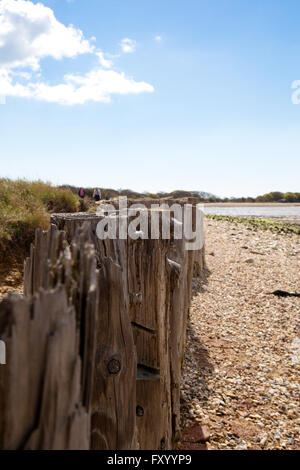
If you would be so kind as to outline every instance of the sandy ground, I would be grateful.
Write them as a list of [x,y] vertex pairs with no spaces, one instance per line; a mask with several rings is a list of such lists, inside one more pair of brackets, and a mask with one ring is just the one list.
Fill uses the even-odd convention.
[[197,433],[208,434],[204,440],[209,439],[206,445],[208,449],[300,449],[300,427],[299,410],[300,404],[299,383],[300,361],[300,297],[279,297],[269,294],[277,289],[300,293],[300,236],[276,234],[268,231],[253,232],[241,224],[235,225],[226,221],[208,220],[206,233],[206,256],[207,268],[202,280],[194,280],[194,290],[189,323],[185,362],[182,384],[182,419],[184,428],[182,448],[203,448],[204,444],[197,444]]
[[9,259],[0,263],[0,301],[3,296],[5,296],[8,292],[12,291],[20,293],[23,293],[23,264],[19,261]]

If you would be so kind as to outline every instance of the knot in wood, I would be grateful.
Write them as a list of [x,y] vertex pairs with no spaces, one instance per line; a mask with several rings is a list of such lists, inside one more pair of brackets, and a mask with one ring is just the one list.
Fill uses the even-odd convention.
[[131,293],[130,296],[131,302],[134,304],[141,304],[143,300],[143,296],[142,293]]
[[160,448],[161,450],[165,450],[166,445],[165,440],[163,437],[160,442]]
[[144,409],[140,406],[138,405],[136,408],[136,414],[138,417],[142,417],[144,414]]
[[120,361],[115,358],[113,358],[108,362],[107,367],[109,374],[114,375],[118,374],[119,373],[121,369],[121,365]]

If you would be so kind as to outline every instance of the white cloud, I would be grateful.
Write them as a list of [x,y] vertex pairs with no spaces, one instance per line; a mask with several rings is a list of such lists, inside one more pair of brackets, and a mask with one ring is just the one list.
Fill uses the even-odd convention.
[[0,88],[2,96],[11,96],[29,98],[66,105],[83,104],[90,101],[99,102],[109,102],[111,99],[111,95],[118,94],[122,95],[133,94],[138,94],[148,92],[150,93],[154,91],[153,85],[143,82],[138,82],[130,78],[126,77],[124,73],[120,73],[112,70],[95,69],[85,75],[65,75],[63,83],[56,85],[49,85],[41,82],[22,84],[18,83],[14,83],[9,71],[3,71],[0,74]]
[[133,53],[136,49],[136,41],[132,39],[128,38],[124,38],[121,42],[120,44],[123,52],[126,53]]
[[[92,101],[97,102],[109,102],[112,95],[136,94],[155,91],[153,86],[143,81],[139,82],[127,76],[123,73],[112,70],[113,62],[109,59],[118,57],[97,50],[84,37],[82,32],[71,25],[66,26],[57,20],[52,10],[39,3],[35,4],[29,0],[0,0],[0,95],[5,96],[28,98],[67,105],[80,104]],[[86,73],[76,75],[72,74],[66,74],[60,83],[54,85],[41,81],[40,62],[43,57],[51,57],[59,61],[65,57],[74,57],[87,53],[96,54],[99,64],[96,68]],[[123,39],[123,48],[128,53],[134,51],[136,43],[129,39]]]
[[107,59],[105,59],[104,53],[100,51],[95,54],[99,57],[98,58],[100,63],[104,68],[111,68],[113,66],[113,62],[111,60]]
[[39,63],[41,58],[49,56],[57,60],[66,57],[75,57],[80,54],[92,52],[94,47],[84,37],[82,32],[71,25],[66,27],[56,19],[51,9],[39,3],[35,4],[30,1],[24,0],[0,0],[0,66],[11,68],[18,66],[28,66],[35,70],[39,69]]
[[158,35],[156,36],[154,37],[156,38],[154,38],[156,42],[161,42],[162,40],[162,36]]

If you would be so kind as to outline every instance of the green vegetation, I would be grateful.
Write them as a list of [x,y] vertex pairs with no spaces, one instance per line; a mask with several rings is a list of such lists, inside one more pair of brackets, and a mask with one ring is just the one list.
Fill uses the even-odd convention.
[[217,220],[229,221],[237,224],[240,223],[246,224],[248,227],[255,231],[258,230],[269,230],[276,233],[294,233],[300,235],[300,227],[296,225],[290,225],[286,223],[277,220],[269,219],[238,217],[228,216],[212,215],[206,214],[206,218]]
[[277,192],[271,192],[264,195],[256,197],[256,202],[273,202],[292,203],[300,203],[300,193],[295,193],[289,192],[285,193]]
[[55,187],[50,184],[44,183],[40,181],[32,182],[21,180],[14,181],[7,179],[0,179],[0,254],[6,254],[7,250],[14,248],[14,250],[21,250],[28,247],[34,236],[34,232],[37,227],[41,227],[46,228],[49,224],[49,217],[52,212],[74,212],[78,211],[80,206],[78,199],[70,190]]
[[[284,193],[276,191],[257,197],[221,198],[209,193],[201,191],[193,191],[177,190],[170,192],[160,192],[154,193],[146,192],[140,193],[127,189],[120,189],[116,190],[100,187],[102,194],[102,199],[107,198],[108,199],[115,198],[119,196],[126,196],[132,199],[138,199],[147,197],[153,199],[168,198],[180,199],[188,197],[198,198],[199,202],[212,203],[220,203],[224,202],[229,203],[246,203],[265,202],[296,203],[300,203],[300,193],[294,193],[290,192]],[[68,189],[77,195],[78,190],[79,188],[69,185],[61,186],[62,189]],[[94,188],[84,188],[88,198],[92,198]]]
[[[138,199],[147,197],[152,199],[167,198],[179,198],[192,197],[199,198],[199,201],[207,201],[209,197],[215,198],[212,194],[199,191],[190,191],[178,190],[170,192],[162,192],[154,193],[146,192],[140,193],[133,191],[129,189],[121,189],[115,190],[99,186],[102,194],[102,199],[109,198],[107,199],[115,198],[121,196],[126,196],[131,199]],[[61,186],[62,189],[67,189],[71,190],[75,194],[77,194],[79,189],[78,187],[67,185]],[[94,188],[86,187],[88,188],[84,188],[87,197],[92,198]]]
[[[77,193],[79,188],[72,186],[66,186],[56,187],[50,184],[39,181],[32,182],[23,180],[14,181],[4,178],[0,180],[0,255],[6,254],[9,249],[17,250],[27,248],[33,239],[35,229],[40,226],[44,228],[48,227],[50,214],[56,212],[71,212],[95,210],[92,198],[93,188],[84,188],[87,196],[84,200],[79,199]],[[290,193],[272,192],[256,198],[222,199],[216,197],[209,193],[194,191],[177,190],[169,193],[162,192],[154,193],[138,193],[125,188],[117,190],[101,188],[103,198],[111,199],[122,195],[132,199],[148,197],[153,198],[175,198],[196,197],[203,202],[287,202],[291,203],[300,202],[300,193]],[[220,216],[206,216],[212,218],[244,223],[254,230],[259,229],[288,233],[300,233],[300,228],[294,225],[289,225],[280,221],[269,219],[248,218]]]
[[251,197],[229,198],[222,198],[215,196],[210,196],[204,201],[207,203],[211,202],[212,203],[273,203],[300,203],[300,193],[293,193],[291,192],[283,193],[275,191],[257,197],[255,198]]

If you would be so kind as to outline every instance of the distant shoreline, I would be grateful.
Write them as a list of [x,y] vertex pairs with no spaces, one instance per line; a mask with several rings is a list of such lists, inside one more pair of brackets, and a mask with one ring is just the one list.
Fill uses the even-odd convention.
[[204,203],[205,208],[206,207],[262,207],[267,206],[276,207],[283,207],[300,206],[300,203],[288,203],[266,202],[256,203],[244,202],[216,202],[214,203]]

